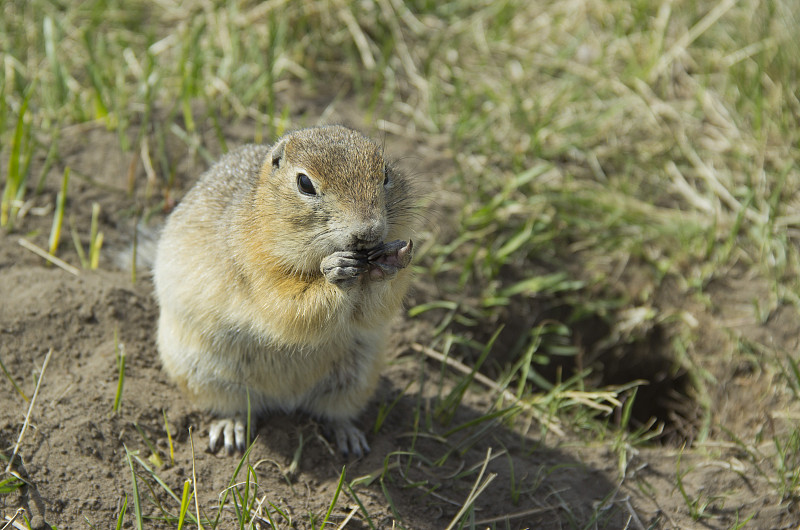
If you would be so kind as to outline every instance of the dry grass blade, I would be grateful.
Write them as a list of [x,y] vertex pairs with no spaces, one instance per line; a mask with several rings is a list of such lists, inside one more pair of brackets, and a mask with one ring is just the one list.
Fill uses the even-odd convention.
[[357,511],[359,510],[359,506],[352,506],[349,512],[343,521],[337,526],[337,530],[342,530],[352,518]]
[[16,521],[20,516],[24,517],[26,510],[23,508],[18,508],[14,515],[11,517],[5,517],[6,521],[4,525],[0,530],[6,530],[12,527],[19,530],[29,530],[29,526],[24,526]]
[[49,250],[49,254],[54,256],[56,252],[60,242],[67,197],[67,191],[70,172],[70,168],[66,166],[62,180],[61,191],[57,194],[56,203],[48,245]]
[[92,212],[90,233],[89,256],[89,265],[92,270],[98,269],[99,261],[100,251],[102,247],[104,237],[103,232],[98,231],[100,207],[99,203],[94,202],[92,206]]
[[[796,1],[764,0],[556,1],[269,0],[265,2],[54,2],[4,2],[0,19],[0,161],[4,161],[0,222],[10,237],[0,239],[9,281],[0,281],[3,361],[16,376],[41,357],[39,337],[67,333],[40,395],[48,396],[56,364],[99,370],[83,348],[125,316],[130,352],[152,349],[152,318],[139,318],[142,307],[121,301],[148,288],[147,277],[131,290],[112,268],[75,282],[19,251],[17,243],[75,275],[80,270],[46,254],[50,215],[55,244],[64,206],[87,212],[94,201],[89,249],[71,228],[80,268],[103,267],[101,243],[126,244],[127,215],[145,222],[172,209],[205,163],[243,142],[268,143],[285,129],[340,119],[372,132],[430,192],[416,215],[425,220],[414,265],[418,284],[408,325],[389,346],[398,350],[415,341],[413,356],[399,355],[386,372],[398,397],[381,404],[371,437],[385,464],[352,482],[366,497],[354,516],[351,504],[334,506],[341,526],[427,528],[425,508],[460,514],[454,528],[515,527],[536,519],[561,528],[640,528],[644,525],[781,528],[797,526],[793,505],[800,499],[800,372],[794,340],[800,321],[800,57],[795,48],[800,25]],[[248,472],[243,483],[226,459],[197,456],[182,504],[183,526],[228,527],[320,526],[337,476],[309,479],[309,461],[329,460],[325,446],[302,429],[286,445],[256,444],[254,458],[269,459],[274,449],[297,450],[282,478]],[[152,447],[170,447],[173,480],[191,455],[185,438],[172,440],[167,417],[137,412],[163,381],[152,376],[159,367],[140,363],[125,382],[126,404],[115,417],[91,408],[108,386],[92,384],[80,420],[93,422],[105,438],[92,439],[107,456],[128,440],[106,435],[136,413]],[[85,525],[81,507],[99,500],[85,520],[96,528],[145,524],[119,508],[118,463],[98,458],[92,463],[96,483],[50,513],[58,529]],[[65,436],[84,427],[59,414],[41,414],[30,420],[58,453],[76,451]],[[174,494],[135,452],[129,456],[136,502],[149,488],[155,503]],[[506,438],[499,430],[525,432],[523,444],[508,445],[509,468],[488,485],[487,475],[500,464],[480,460],[487,447]],[[78,491],[62,487],[86,458],[52,458],[40,467],[54,491]],[[0,402],[0,423],[23,425],[18,395],[8,387]],[[218,501],[197,497],[197,475],[210,485],[231,482]],[[169,508],[138,505],[153,517],[147,524],[175,528]],[[13,474],[0,481],[0,506],[25,487]],[[68,164],[79,181],[56,201],[61,173]],[[697,465],[710,446],[729,467]],[[63,405],[78,382],[70,378],[49,407]],[[688,442],[680,470],[667,446]],[[168,418],[178,426],[196,420],[177,407]],[[32,450],[34,432],[26,433],[15,462]],[[417,511],[411,493],[423,492],[426,507]],[[490,356],[483,346],[502,327]],[[736,508],[754,505],[752,519]],[[65,428],[48,432],[55,416]]]
[[[430,348],[417,343],[412,343],[411,348],[448,366],[460,372],[468,375],[472,373],[472,369],[454,358],[446,356]],[[535,410],[531,404],[519,399],[510,391],[503,388],[494,381],[477,371],[474,375],[474,380],[482,384],[491,390],[500,394],[514,405],[518,405],[524,409],[529,410]],[[557,418],[537,414],[537,420],[546,425],[548,429],[558,436],[564,436],[565,432],[561,427]]]
[[662,55],[650,75],[651,82],[655,80],[680,54],[686,51],[687,47],[712,26],[727,12],[736,5],[737,0],[721,0],[713,9],[696,24],[689,29],[667,52]]
[[44,374],[52,354],[53,351],[51,347],[44,360],[34,392],[33,396],[32,396],[24,422],[19,434],[17,441],[14,446],[12,453],[4,473],[9,473],[22,442],[24,436],[30,421],[30,417],[44,377]]
[[637,530],[645,530],[645,527],[630,502],[630,497],[627,497],[622,501],[629,515],[631,521]]
[[23,238],[19,238],[18,243],[19,245],[31,251],[53,264],[59,267],[67,272],[76,276],[80,276],[80,270],[58,258],[49,254],[44,250]]
[[505,514],[501,516],[484,519],[475,522],[476,525],[489,525],[502,522],[529,516],[536,515],[552,511],[556,511],[561,508],[558,506],[546,507],[536,508]]
[[195,504],[197,525],[199,530],[202,530],[203,527],[201,522],[197,488],[195,453],[193,438],[192,427],[189,427],[189,434],[191,450],[192,464],[192,482],[193,492]]
[[458,522],[466,511],[473,505],[475,501],[488,486],[497,476],[495,473],[490,473],[482,484],[481,481],[485,472],[486,468],[491,460],[491,455],[492,451],[490,446],[487,450],[486,456],[482,467],[470,493],[459,511],[445,530],[451,530]]
[[377,64],[370,50],[369,42],[367,38],[347,4],[343,2],[339,10],[339,17],[345,25],[352,36],[354,42],[355,42],[360,54],[362,63],[367,70],[373,70]]

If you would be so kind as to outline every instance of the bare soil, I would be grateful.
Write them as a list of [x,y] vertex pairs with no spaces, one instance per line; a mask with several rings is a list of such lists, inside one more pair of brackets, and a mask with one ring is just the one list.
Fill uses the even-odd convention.
[[[206,452],[209,416],[191,407],[161,371],[154,341],[157,310],[149,278],[142,273],[134,285],[128,271],[117,268],[115,257],[132,243],[131,210],[144,199],[126,194],[129,175],[135,175],[141,191],[146,176],[136,153],[121,153],[115,134],[93,125],[67,129],[59,144],[63,159],[48,173],[43,194],[33,199],[35,208],[54,203],[64,165],[73,169],[67,210],[86,244],[92,202],[100,202],[105,243],[100,269],[75,276],[49,264],[17,243],[20,236],[46,247],[52,214],[31,210],[15,232],[0,235],[0,359],[30,397],[38,377],[42,382],[14,468],[29,484],[12,494],[0,495],[0,514],[7,515],[24,506],[37,528],[48,524],[63,528],[113,528],[125,495],[130,500],[124,528],[133,528],[132,478],[124,447],[146,460],[150,454],[145,435],[168,462],[156,472],[178,495],[195,467],[201,508],[213,519],[219,496],[231,482],[237,459]],[[343,465],[349,480],[387,470],[386,475],[354,490],[377,528],[390,528],[397,517],[409,528],[444,529],[470,493],[476,474],[458,474],[482,463],[490,447],[495,456],[486,471],[498,475],[476,501],[476,522],[514,514],[508,528],[727,528],[752,515],[748,528],[790,528],[800,522],[796,506],[777,497],[771,475],[757,472],[756,462],[722,434],[718,442],[684,450],[670,442],[627,454],[625,480],[620,483],[618,455],[608,443],[592,443],[592,432],[542,437],[535,422],[525,435],[499,425],[467,429],[445,441],[429,436],[410,441],[415,423],[427,421],[415,413],[431,409],[440,367],[410,348],[431,332],[429,321],[402,317],[394,325],[393,358],[378,395],[363,416],[362,426],[369,430],[380,407],[402,395],[378,432],[367,433],[373,452],[359,461],[345,461],[331,449],[314,420],[296,415],[276,415],[261,419],[250,460],[258,474],[258,494],[286,512],[298,528],[311,527],[309,513],[321,521],[332,499]],[[708,363],[719,390],[711,397],[717,423],[734,427],[744,441],[772,425],[777,410],[792,406],[790,398],[769,391],[775,374],[752,373],[747,366],[727,366],[725,354],[742,335],[776,350],[798,351],[796,311],[778,305],[762,323],[752,316],[752,302],[764,282],[733,270],[726,281],[714,286],[708,306],[659,298],[691,312],[704,329],[694,347],[696,355],[720,356],[719,362]],[[0,447],[7,456],[17,439],[28,407],[4,376],[0,380]],[[398,156],[413,154],[412,168],[447,168],[446,155],[415,139],[386,137],[387,151]],[[664,355],[658,333],[624,354],[641,362],[630,378],[661,380],[671,372],[662,360],[647,362],[647,355]],[[167,528],[151,493],[175,515],[176,503],[135,463],[149,528]],[[176,188],[185,191],[208,164],[177,141],[166,150],[177,162]],[[450,427],[484,414],[491,401],[477,386],[467,392]],[[330,519],[338,525],[355,509],[347,528],[368,528],[349,492],[343,491]],[[415,465],[407,469],[401,452],[413,448],[433,460],[451,452],[453,439],[465,443],[440,467]],[[114,336],[127,354],[121,411],[112,413],[118,373]],[[676,482],[679,456],[684,488],[691,498],[707,503],[706,518],[693,519]],[[674,404],[693,400],[684,382],[666,382],[657,394],[675,393]],[[73,265],[79,260],[67,233],[58,254]],[[168,419],[175,450],[174,464],[169,463],[164,413]],[[249,135],[247,129],[231,130],[230,147]],[[235,520],[230,508],[223,511],[221,528],[232,528]],[[431,286],[422,285],[413,296],[416,303],[425,301]],[[288,469],[300,445],[299,468],[293,473]],[[42,362],[50,349],[53,357],[42,374]],[[691,415],[669,407],[660,414]],[[449,428],[433,422],[432,431],[444,432]],[[445,488],[408,487],[426,482]],[[34,160],[34,176],[43,162]]]

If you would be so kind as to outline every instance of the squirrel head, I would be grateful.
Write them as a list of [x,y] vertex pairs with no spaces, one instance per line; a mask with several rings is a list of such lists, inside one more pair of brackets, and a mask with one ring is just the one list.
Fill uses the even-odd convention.
[[294,131],[280,138],[271,149],[261,169],[256,209],[271,213],[263,220],[267,223],[257,229],[264,230],[262,241],[270,247],[268,253],[283,265],[301,273],[316,273],[323,258],[337,251],[370,249],[384,241],[410,237],[412,216],[411,210],[416,200],[408,179],[394,166],[385,160],[381,146],[356,131],[342,126],[323,126]]

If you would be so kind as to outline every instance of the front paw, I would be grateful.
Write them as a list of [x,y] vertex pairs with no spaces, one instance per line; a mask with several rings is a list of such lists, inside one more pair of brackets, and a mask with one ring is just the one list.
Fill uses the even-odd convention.
[[321,263],[321,271],[323,275],[329,283],[342,287],[346,287],[353,284],[361,274],[367,271],[368,263],[363,253],[355,251],[338,251],[324,258]]
[[369,267],[369,277],[373,280],[384,280],[393,278],[401,269],[405,268],[410,264],[413,254],[413,241],[409,240],[408,242],[399,240],[383,244],[369,252],[367,256]]

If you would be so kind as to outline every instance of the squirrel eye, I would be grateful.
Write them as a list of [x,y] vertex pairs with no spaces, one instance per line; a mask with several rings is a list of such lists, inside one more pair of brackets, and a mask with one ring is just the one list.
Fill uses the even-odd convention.
[[384,176],[385,176],[383,184],[384,186],[388,185],[389,181],[389,173],[388,168],[385,167],[384,170]]
[[312,182],[310,178],[306,175],[300,172],[297,177],[297,184],[299,191],[305,194],[310,195],[316,195],[316,191]]

